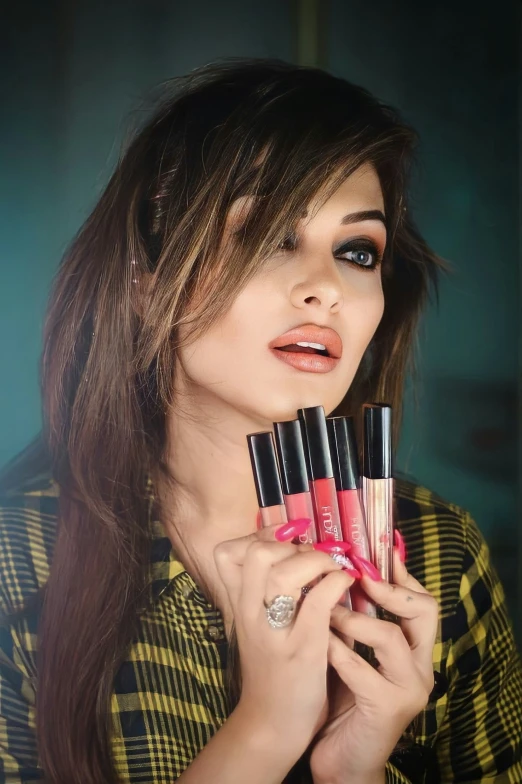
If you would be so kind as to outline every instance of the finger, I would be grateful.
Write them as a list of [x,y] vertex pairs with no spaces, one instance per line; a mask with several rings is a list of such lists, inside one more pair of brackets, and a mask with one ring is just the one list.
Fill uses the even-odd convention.
[[[352,692],[346,685],[333,666],[328,666],[327,671],[328,716],[329,722],[333,722],[339,716],[354,708],[355,704],[355,696]],[[329,665],[331,664],[328,658],[328,651],[327,653],[327,661]]]
[[405,565],[401,560],[397,550],[395,547],[393,557],[393,581],[394,583],[410,589],[420,593],[429,593],[426,588],[409,573]]
[[330,623],[330,618],[332,610],[344,595],[348,589],[354,582],[354,578],[343,570],[330,573],[307,593],[300,608],[294,628],[295,635],[301,635],[305,638],[303,643],[310,647],[315,641],[320,642],[327,640]]
[[[295,564],[303,548],[289,543],[253,541],[250,545],[244,557],[243,564],[239,567],[241,580],[240,585],[239,605],[244,612],[253,617],[257,617],[264,601],[273,599],[276,595],[285,593],[284,587],[288,589],[287,595],[291,595],[297,599],[301,597],[301,586],[294,586],[294,581],[287,580],[285,585],[275,586],[271,588],[267,587],[273,569],[283,562],[290,562]],[[293,586],[293,592],[289,591]]]
[[270,599],[271,596],[283,593],[299,598],[303,587],[322,575],[335,571],[343,570],[343,565],[325,553],[311,550],[307,551],[300,550],[294,555],[279,562],[271,569],[267,581],[265,598]]
[[[398,692],[396,687],[389,683],[385,677],[356,653],[345,646],[342,641],[330,632],[328,655],[329,662],[335,669],[339,676],[355,697],[357,704],[362,707],[366,705],[374,709],[379,704],[379,711],[386,711],[393,714],[395,721],[400,720],[403,724],[400,730],[404,731],[410,722],[413,715],[417,714],[425,707],[427,700],[427,695],[421,683],[415,683],[410,679],[406,687]],[[364,616],[360,616],[371,621],[376,620]]]
[[[355,640],[343,631],[336,628],[335,631],[336,636],[346,645],[351,649],[354,649]],[[344,607],[343,609],[345,609],[349,612],[348,608]],[[338,605],[341,607],[343,605]]]
[[226,587],[233,607],[241,607],[257,617],[266,593],[266,587],[269,574],[274,565],[295,555],[298,551],[298,546],[288,543],[282,543],[274,541],[260,541],[255,539],[249,543],[240,563],[236,562],[231,558],[221,555],[218,567],[220,576]]
[[360,613],[350,612],[343,608],[337,607],[332,610],[330,622],[332,627],[345,635],[373,648],[380,665],[380,671],[388,680],[396,685],[407,687],[414,677],[420,677],[417,669],[412,660],[412,653],[401,629],[398,625],[389,622],[371,618]]
[[[218,573],[226,587],[228,592],[236,598],[241,587],[241,571],[238,567],[242,566],[247,551],[251,544],[258,542],[271,542],[278,541],[281,545],[291,542],[294,537],[300,535],[303,531],[308,529],[309,520],[302,519],[280,525],[268,526],[246,536],[224,541],[216,546],[213,553]],[[299,545],[301,547],[310,548],[310,545]]]
[[[435,610],[437,617],[432,628],[432,635],[427,634],[420,642],[418,638],[418,630],[415,623],[412,624],[408,619],[401,619],[400,623],[404,634],[410,645],[410,647],[414,653],[414,657],[421,667],[426,668],[427,678],[432,679],[432,654],[438,631],[438,605]],[[398,585],[408,590],[412,596],[414,591],[414,593],[430,595],[426,588],[408,572],[404,563],[399,556],[398,548],[395,548],[394,555],[394,582]]]
[[350,648],[332,632],[330,632],[328,647],[328,661],[334,668],[343,682],[347,686],[358,701],[373,702],[384,686],[382,675]]
[[[407,587],[401,585],[375,581],[364,575],[361,581],[361,585],[370,598],[377,604],[401,619],[401,626],[412,650],[418,653],[417,659],[425,665],[431,664],[432,653],[437,634],[439,611],[438,604],[432,595],[420,586],[421,590],[416,590],[418,584],[414,579],[408,580]],[[404,579],[399,572],[399,579]]]
[[425,617],[431,621],[438,616],[438,604],[432,595],[426,591],[417,591],[397,584],[374,580],[364,574],[361,579],[361,584],[370,598],[386,610],[402,618],[412,620]]
[[[254,542],[272,542],[277,541],[282,544],[290,542],[307,530],[310,522],[307,518],[286,523],[265,527],[255,532],[245,536],[227,540],[218,544],[214,549],[214,558],[219,571],[222,566],[225,570],[231,564],[242,564],[248,547]],[[309,547],[307,544],[302,547]]]

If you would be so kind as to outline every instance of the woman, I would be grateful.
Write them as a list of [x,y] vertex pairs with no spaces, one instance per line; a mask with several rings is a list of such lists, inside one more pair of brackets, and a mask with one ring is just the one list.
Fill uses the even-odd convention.
[[[361,562],[360,583],[371,598],[400,618],[400,626],[347,611],[336,602],[355,579],[323,552],[293,543],[295,525],[256,530],[257,507],[245,435],[294,416],[301,406],[323,405],[327,412],[359,414],[363,402],[386,399],[398,412],[418,316],[440,264],[415,229],[406,209],[406,180],[415,136],[391,111],[361,89],[319,71],[266,61],[233,62],[204,67],[175,84],[173,93],[131,143],[101,199],[71,247],[57,275],[46,326],[43,362],[44,438],[5,478],[1,523],[2,628],[0,670],[0,781],[98,784],[118,781],[199,783],[310,781],[320,784],[522,780],[520,757],[521,677],[501,590],[480,535],[468,515],[423,489],[398,481],[396,493],[398,538],[394,586],[375,580],[370,565]],[[269,348],[274,339],[301,325],[336,330],[344,348],[336,368],[327,374],[291,367]],[[278,593],[299,596],[302,586],[325,574],[305,597],[290,628],[272,629],[264,608]],[[374,647],[381,667],[374,669],[352,650],[351,639]]]

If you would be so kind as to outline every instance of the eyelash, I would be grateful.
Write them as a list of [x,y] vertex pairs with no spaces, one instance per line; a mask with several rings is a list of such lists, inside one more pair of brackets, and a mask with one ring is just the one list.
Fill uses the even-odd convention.
[[[362,238],[354,238],[335,249],[333,253],[335,258],[339,259],[339,257],[345,254],[357,252],[364,252],[373,255],[374,259],[373,263],[369,264],[364,264],[348,259],[340,259],[340,260],[364,270],[374,270],[382,263],[382,255],[376,243],[371,240]],[[297,250],[297,239],[294,235],[290,235],[278,246],[281,251],[291,252]]]
[[371,264],[364,264],[348,259],[344,259],[347,263],[352,264],[364,270],[374,270],[382,263],[382,255],[376,243],[368,239],[356,238],[344,244],[334,252],[334,256],[338,259],[341,254],[359,252],[364,252],[373,255],[374,259]]

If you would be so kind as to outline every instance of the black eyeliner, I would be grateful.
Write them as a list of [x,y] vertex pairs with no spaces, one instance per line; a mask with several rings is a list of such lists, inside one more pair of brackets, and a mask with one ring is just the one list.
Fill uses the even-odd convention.
[[381,263],[383,254],[381,254],[377,244],[372,241],[372,240],[360,238],[353,238],[344,243],[333,251],[334,257],[350,251],[361,250],[372,253],[376,260],[374,264],[368,265],[357,264],[357,262],[351,262],[347,259],[343,260],[347,262],[351,263],[364,269],[373,269]]

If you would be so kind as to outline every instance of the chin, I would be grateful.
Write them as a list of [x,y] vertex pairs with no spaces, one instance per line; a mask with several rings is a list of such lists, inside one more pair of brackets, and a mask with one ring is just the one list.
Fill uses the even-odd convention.
[[285,397],[278,400],[270,400],[271,404],[269,410],[264,405],[263,418],[270,424],[274,422],[296,419],[298,409],[316,406],[323,406],[327,415],[334,411],[344,398],[346,392],[334,399],[332,395],[321,395],[311,390],[302,389],[300,393],[292,396],[285,395]]

